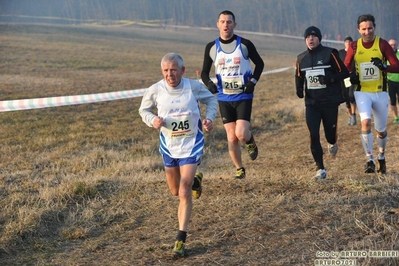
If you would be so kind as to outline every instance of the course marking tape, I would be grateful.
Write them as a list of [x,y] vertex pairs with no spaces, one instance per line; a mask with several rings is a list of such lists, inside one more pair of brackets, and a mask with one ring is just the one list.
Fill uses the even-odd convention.
[[[104,93],[79,95],[63,96],[41,98],[10,100],[0,101],[0,112],[15,111],[21,110],[38,109],[42,108],[63,106],[72,105],[84,104],[91,103],[124,99],[130,98],[141,97],[148,88],[143,88],[141,89],[129,90]],[[262,75],[286,71],[294,67],[286,67],[263,72]]]
[[12,100],[0,101],[0,112],[13,111],[34,109],[72,105],[91,103],[116,100],[130,98],[139,97],[143,95],[146,89],[138,89],[134,90],[130,90],[113,92],[93,94],[63,96],[43,98]]

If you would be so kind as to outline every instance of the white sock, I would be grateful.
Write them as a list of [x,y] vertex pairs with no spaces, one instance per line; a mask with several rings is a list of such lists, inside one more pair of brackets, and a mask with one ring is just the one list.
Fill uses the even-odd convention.
[[378,135],[377,137],[377,141],[379,152],[378,159],[385,159],[385,154],[386,146],[388,138],[386,134],[385,138],[381,139]]
[[371,132],[367,132],[369,133],[363,133],[359,136],[361,136],[361,140],[367,157],[368,157],[371,159],[373,159],[373,150],[372,152],[373,144],[373,136]]

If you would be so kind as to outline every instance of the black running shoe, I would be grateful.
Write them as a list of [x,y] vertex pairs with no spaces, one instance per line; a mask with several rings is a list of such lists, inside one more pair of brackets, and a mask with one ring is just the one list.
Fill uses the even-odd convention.
[[177,256],[184,257],[185,255],[185,245],[183,241],[181,241],[177,240],[176,242],[175,240],[174,250],[173,248],[173,253]]
[[237,168],[236,176],[234,176],[234,178],[239,179],[244,179],[246,175],[245,173],[245,169],[246,168],[242,167],[238,169]]
[[194,177],[194,183],[192,187],[192,196],[196,199],[197,199],[201,196],[202,192],[202,185],[201,185],[203,177],[203,174],[199,172],[197,172]]
[[375,164],[373,160],[370,160],[366,163],[365,168],[365,173],[375,173]]
[[246,145],[247,150],[251,159],[251,160],[255,160],[257,158],[258,154],[258,148],[252,135],[251,140],[251,142],[247,144]]
[[377,172],[382,174],[386,174],[386,164],[385,159],[378,159],[379,166],[379,170],[378,168]]

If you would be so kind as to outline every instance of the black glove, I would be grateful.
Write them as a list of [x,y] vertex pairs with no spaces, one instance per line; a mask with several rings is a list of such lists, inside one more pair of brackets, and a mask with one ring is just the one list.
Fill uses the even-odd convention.
[[207,86],[209,91],[213,94],[216,94],[218,92],[216,84],[212,81],[209,81],[208,86]]
[[299,98],[303,98],[304,96],[303,90],[301,89],[302,90],[297,90],[296,93],[298,97]]
[[382,71],[386,69],[387,67],[387,65],[383,63],[383,62],[380,58],[374,57],[373,58],[372,56],[371,61],[373,64],[374,65]]
[[352,85],[359,85],[360,83],[359,76],[354,72],[353,71],[350,75],[350,81]]
[[330,84],[334,82],[334,79],[329,75],[319,75],[318,76],[317,75],[319,82],[321,85],[325,85]]
[[242,88],[243,92],[248,94],[252,94],[254,92],[255,84],[253,82],[249,82],[245,84]]

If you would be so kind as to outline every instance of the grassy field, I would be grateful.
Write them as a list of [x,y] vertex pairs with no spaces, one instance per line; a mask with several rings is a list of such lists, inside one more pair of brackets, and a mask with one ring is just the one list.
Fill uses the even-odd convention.
[[[187,240],[188,257],[177,259],[172,256],[172,248],[177,229],[177,198],[172,196],[167,188],[158,148],[158,132],[144,124],[138,114],[140,98],[135,98],[108,102],[0,113],[0,265],[314,265],[317,258],[329,259],[336,253],[347,251],[399,250],[399,197],[399,140],[397,125],[388,124],[387,174],[383,176],[362,173],[365,158],[359,135],[360,126],[348,127],[345,107],[341,106],[339,120],[339,152],[335,158],[324,154],[328,175],[327,180],[313,180],[316,168],[310,153],[308,135],[304,119],[304,104],[295,94],[293,69],[263,76],[256,87],[252,121],[252,128],[260,150],[259,158],[254,162],[243,152],[244,163],[247,169],[247,179],[233,180],[235,169],[228,155],[226,136],[219,116],[214,130],[206,135],[206,153],[200,168],[204,175],[202,197],[195,202]],[[217,36],[217,32],[192,29],[167,30],[133,27],[75,27],[40,25],[35,26],[0,24],[0,100],[7,100],[107,92],[145,88],[161,79],[160,60],[163,55],[172,51],[180,53],[186,61],[186,77],[196,78],[196,70],[201,70],[204,45]],[[255,43],[269,70],[292,65],[297,54],[306,48],[303,41],[244,35]],[[399,265],[398,258],[376,258],[355,256],[356,265]],[[325,149],[327,145],[323,137],[322,142]]]

